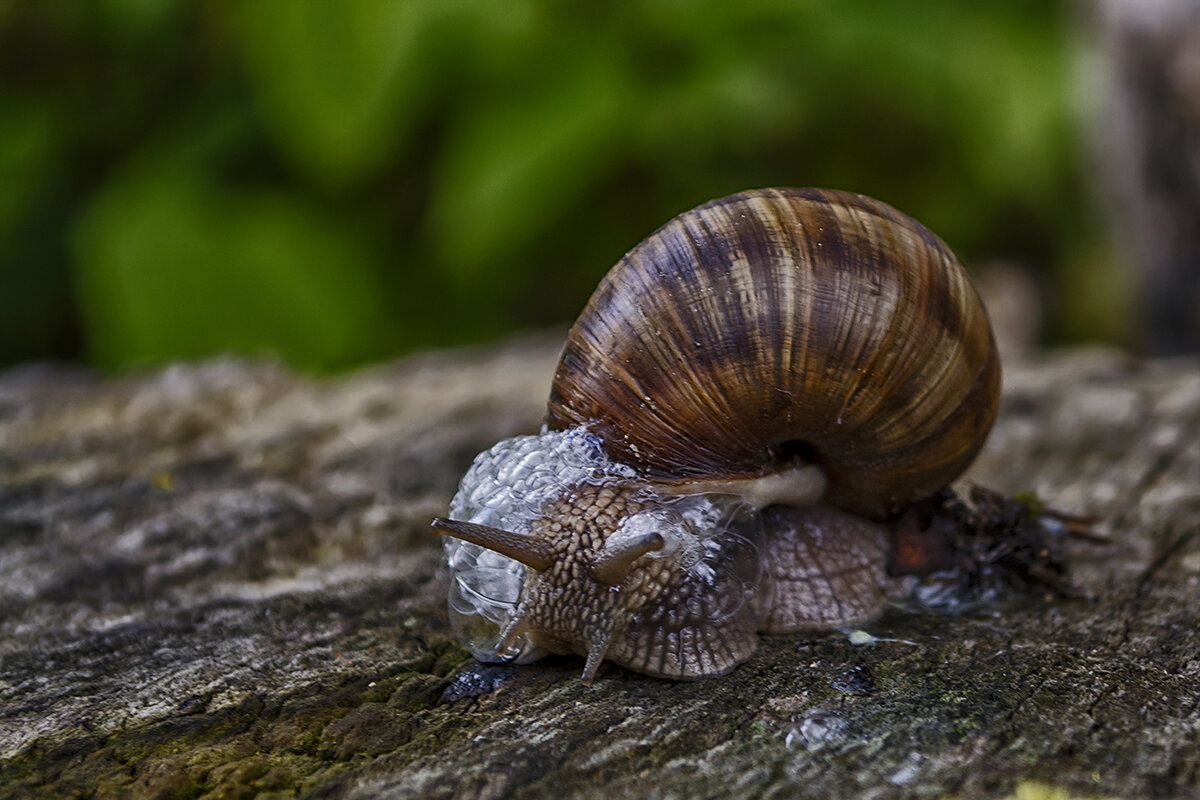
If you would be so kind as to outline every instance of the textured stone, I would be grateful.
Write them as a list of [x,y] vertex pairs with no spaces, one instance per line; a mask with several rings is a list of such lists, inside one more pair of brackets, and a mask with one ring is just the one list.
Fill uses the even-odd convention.
[[1094,600],[1031,596],[954,617],[891,609],[862,635],[766,636],[756,654],[728,676],[691,684],[657,680],[605,664],[590,688],[579,683],[582,659],[561,657],[522,667],[476,665],[449,635],[439,546],[427,530],[474,455],[502,437],[536,430],[559,341],[543,337],[496,349],[432,354],[326,381],[301,379],[274,365],[221,360],[102,381],[78,370],[27,366],[0,376],[0,797],[67,796],[557,797],[631,794],[664,797],[986,797],[1058,787],[1078,796],[1191,797],[1200,792],[1200,362],[1139,362],[1100,350],[1062,353],[1007,367],[1000,421],[970,477],[998,490],[1035,490],[1055,507],[1099,515],[1112,544],[1070,543],[1074,577]]

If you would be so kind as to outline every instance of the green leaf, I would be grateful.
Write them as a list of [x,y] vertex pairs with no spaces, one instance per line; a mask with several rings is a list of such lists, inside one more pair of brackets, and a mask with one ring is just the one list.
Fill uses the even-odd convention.
[[50,190],[60,171],[58,161],[62,144],[53,109],[45,102],[23,102],[6,98],[0,105],[0,242],[4,241],[11,228],[37,205]]
[[83,309],[93,358],[107,368],[138,361],[202,356],[222,351],[277,353],[301,367],[331,368],[378,355],[386,333],[373,264],[363,249],[335,224],[293,198],[278,194],[217,190],[193,167],[155,162],[131,169],[92,202],[75,233],[77,293]]
[[435,248],[448,268],[460,279],[469,279],[504,258],[558,220],[565,206],[589,187],[614,161],[622,134],[621,112],[627,89],[604,52],[581,46],[571,61],[541,75],[539,84],[523,86],[519,94],[465,109],[445,145],[445,153],[436,170],[430,222]]
[[100,22],[111,30],[126,37],[148,36],[160,33],[167,23],[181,8],[184,0],[94,0],[94,12]]
[[436,43],[426,40],[431,21],[440,13],[437,3],[382,0],[257,0],[235,6],[240,44],[254,92],[271,134],[283,152],[302,170],[328,185],[352,185],[378,166],[415,122],[422,99],[436,88]]

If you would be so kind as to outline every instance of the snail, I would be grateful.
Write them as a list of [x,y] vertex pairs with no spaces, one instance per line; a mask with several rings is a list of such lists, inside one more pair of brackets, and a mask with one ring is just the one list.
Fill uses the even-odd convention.
[[568,335],[554,375],[543,432],[502,441],[476,458],[451,504],[450,517],[431,523],[444,540],[451,574],[450,617],[459,637],[478,659],[527,663],[550,653],[583,655],[583,682],[590,683],[603,659],[652,676],[690,680],[727,672],[751,655],[761,633],[832,629],[868,621],[883,609],[889,519],[952,482],[972,462],[991,428],[998,402],[1001,368],[987,315],[963,267],[944,243],[919,223],[880,201],[840,191],[779,188],[735,193],[680,214],[627,253],[604,278]]

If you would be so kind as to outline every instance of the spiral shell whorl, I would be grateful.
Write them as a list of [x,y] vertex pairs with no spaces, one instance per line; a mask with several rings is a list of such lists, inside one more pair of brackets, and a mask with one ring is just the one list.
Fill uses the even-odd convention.
[[986,314],[966,274],[948,248],[923,226],[887,205],[859,195],[822,190],[770,189],[732,195],[681,214],[629,252],[606,276],[570,333],[552,385],[547,421],[556,430],[587,423],[614,459],[663,476],[754,474],[768,471],[797,454],[816,459],[828,474],[830,503],[872,516],[889,513],[948,484],[974,459],[994,419],[1000,382],[999,363]]

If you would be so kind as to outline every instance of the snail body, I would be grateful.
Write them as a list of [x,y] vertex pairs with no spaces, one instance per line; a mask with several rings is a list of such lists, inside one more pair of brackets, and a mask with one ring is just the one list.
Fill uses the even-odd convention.
[[888,517],[943,488],[967,467],[986,439],[998,404],[1000,370],[990,324],[967,275],[948,248],[923,226],[885,204],[854,194],[808,189],[765,189],[724,197],[677,216],[629,252],[604,278],[569,334],[554,376],[543,434],[502,442],[476,459],[451,507],[451,519],[435,520],[434,529],[445,535],[452,574],[451,617],[460,635],[477,657],[532,660],[549,651],[586,655],[585,682],[605,658],[650,675],[691,679],[726,672],[754,652],[758,632],[832,628],[868,620],[882,607]]

